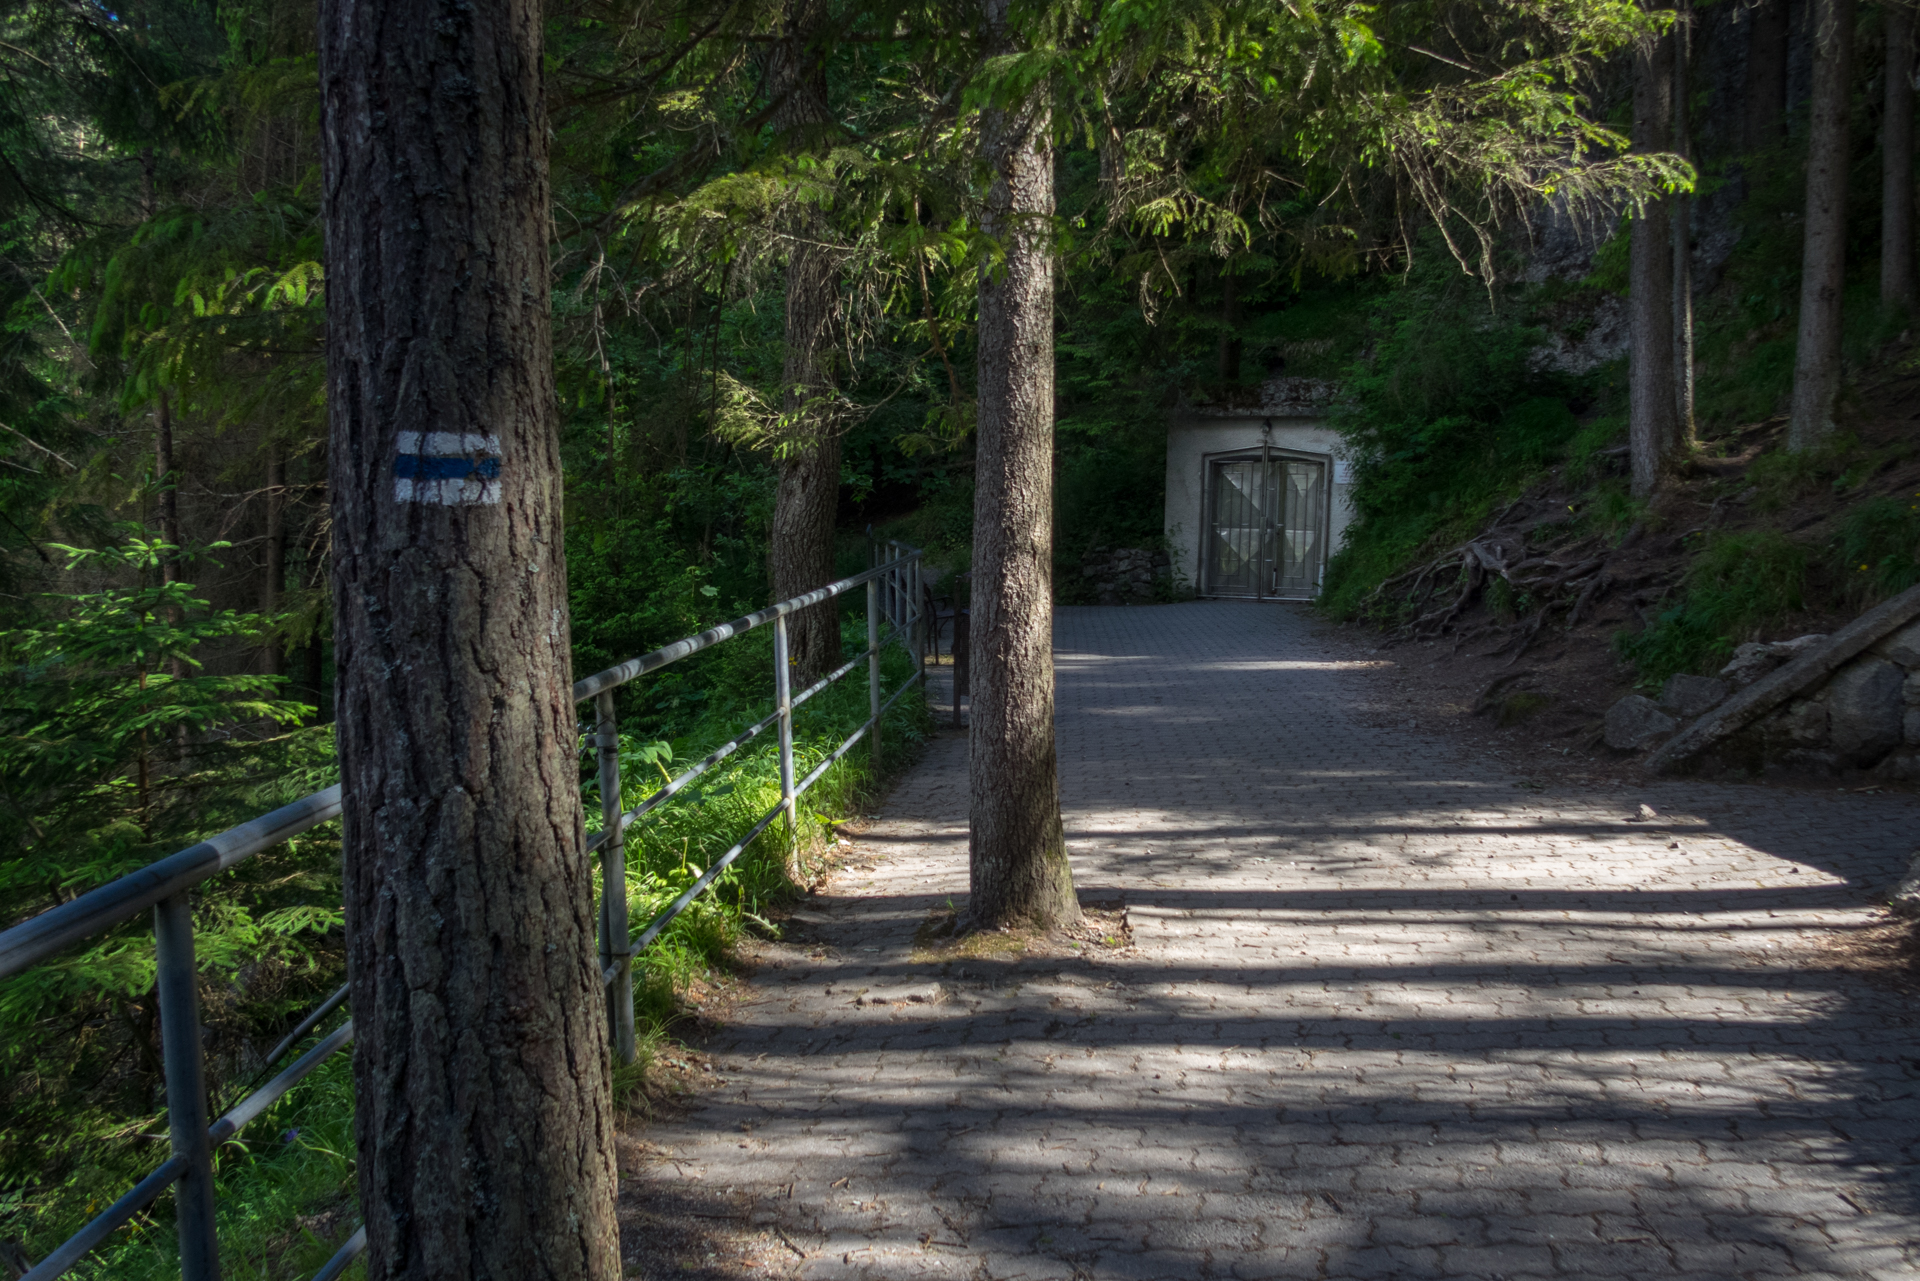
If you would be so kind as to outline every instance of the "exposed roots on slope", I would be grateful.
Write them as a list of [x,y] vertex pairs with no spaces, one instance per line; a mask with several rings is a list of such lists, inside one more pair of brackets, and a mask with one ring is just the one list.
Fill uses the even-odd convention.
[[1512,621],[1491,623],[1456,635],[1456,648],[1491,637],[1498,640],[1487,656],[1511,650],[1510,664],[1532,646],[1555,614],[1562,614],[1562,625],[1569,630],[1615,585],[1608,567],[1614,555],[1632,545],[1641,533],[1637,526],[1612,546],[1601,534],[1581,535],[1548,550],[1531,551],[1529,544],[1544,533],[1550,540],[1570,519],[1556,510],[1564,504],[1521,498],[1509,506],[1480,535],[1380,584],[1362,603],[1362,612],[1377,619],[1403,619],[1389,634],[1390,641],[1432,641],[1453,630],[1476,602],[1484,600],[1491,584],[1503,583],[1515,608]]

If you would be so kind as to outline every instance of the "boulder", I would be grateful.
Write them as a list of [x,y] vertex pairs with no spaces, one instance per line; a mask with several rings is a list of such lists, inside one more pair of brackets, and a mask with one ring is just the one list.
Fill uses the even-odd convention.
[[1903,739],[1909,745],[1920,746],[1920,707],[1910,707],[1905,710],[1903,728]]
[[1781,736],[1788,742],[1802,746],[1817,746],[1826,742],[1829,734],[1829,711],[1824,699],[1809,699],[1795,702],[1777,716],[1775,723]]
[[1902,742],[1904,731],[1904,707],[1902,692],[1905,675],[1897,665],[1884,659],[1869,657],[1847,665],[1833,680],[1828,688],[1829,732],[1832,748],[1858,766],[1870,765]]
[[1894,662],[1908,669],[1920,669],[1920,622],[1916,622],[1893,635],[1879,647],[1879,651]]
[[1894,915],[1910,919],[1920,918],[1920,850],[1916,852],[1906,875],[1893,891],[1889,901],[1889,906]]
[[1677,728],[1678,722],[1664,712],[1653,700],[1633,693],[1617,701],[1607,712],[1604,725],[1604,740],[1608,746],[1618,750],[1633,750]]
[[1742,688],[1752,683],[1786,661],[1783,657],[1774,656],[1769,645],[1763,643],[1747,643],[1737,647],[1731,660],[1721,670],[1719,675],[1737,688]]
[[1878,780],[1897,782],[1909,782],[1920,781],[1920,751],[1909,748],[1889,752],[1871,772],[1872,777]]
[[1662,689],[1659,704],[1664,710],[1681,719],[1692,719],[1711,709],[1733,692],[1733,685],[1728,681],[1716,678],[1685,674],[1679,674],[1669,678]]
[[1903,701],[1907,707],[1920,707],[1920,671],[1916,671],[1909,674],[1903,684]]
[[1745,643],[1737,647],[1731,660],[1718,674],[1737,688],[1743,688],[1826,639],[1825,634],[1812,634],[1785,641]]
[[1848,762],[1837,753],[1827,750],[1803,748],[1794,748],[1779,754],[1769,765],[1770,772],[1791,775],[1829,777],[1840,773]]

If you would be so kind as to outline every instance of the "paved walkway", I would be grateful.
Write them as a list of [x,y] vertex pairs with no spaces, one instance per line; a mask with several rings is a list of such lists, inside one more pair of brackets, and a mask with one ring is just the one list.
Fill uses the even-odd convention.
[[[811,1277],[1121,1278],[1920,1277],[1920,1031],[1902,997],[1802,963],[1825,932],[1860,924],[1920,842],[1920,808],[1911,797],[1801,793],[1694,783],[1559,795],[1523,787],[1504,766],[1466,759],[1452,741],[1364,726],[1355,713],[1382,681],[1286,607],[1203,603],[1168,607],[1062,610],[1058,625],[1061,770],[1075,874],[1084,900],[1125,900],[1138,946],[1079,959],[915,965],[911,935],[932,908],[965,893],[964,742],[942,738],[858,843],[866,859],[819,900],[814,946],[773,949],[746,1002],[712,1043],[722,1080],[700,1109],[649,1131],[673,1174],[767,1231],[759,1268]],[[875,1001],[917,986],[938,1002]],[[1661,817],[1628,822],[1644,801]]]

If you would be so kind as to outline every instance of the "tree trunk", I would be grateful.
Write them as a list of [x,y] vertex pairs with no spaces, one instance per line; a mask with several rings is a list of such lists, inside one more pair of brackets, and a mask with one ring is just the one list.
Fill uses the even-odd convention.
[[1886,24],[1885,109],[1882,137],[1883,167],[1883,211],[1881,267],[1881,303],[1887,309],[1910,308],[1915,300],[1913,150],[1914,108],[1913,68],[1915,16],[1903,4],[1888,4],[1883,9]]
[[1746,115],[1745,150],[1756,151],[1774,145],[1783,136],[1789,41],[1789,23],[1788,0],[1758,0],[1751,10],[1745,95]]
[[[286,571],[287,536],[285,513],[286,482],[284,457],[278,445],[269,445],[266,463],[266,531],[262,575],[261,612],[269,621],[279,612]],[[283,669],[283,647],[276,636],[268,641],[263,654],[264,672],[278,675]]]
[[1238,335],[1239,313],[1237,291],[1237,278],[1230,265],[1223,270],[1222,290],[1223,296],[1222,316],[1224,328],[1218,343],[1217,360],[1220,381],[1223,385],[1236,383],[1240,375],[1242,351],[1242,343]]
[[158,483],[157,504],[161,539],[174,549],[161,559],[162,582],[171,583],[179,580],[179,549],[181,545],[181,529],[179,521],[175,470],[173,428],[169,393],[162,389],[158,394],[154,410],[155,432],[155,470]]
[[355,1028],[357,1178],[372,1281],[617,1281],[614,1129],[589,865],[584,855],[561,524],[562,496],[549,315],[547,117],[542,88],[542,9],[531,0],[323,0],[320,13],[333,577],[349,963]]
[[[1676,445],[1689,444],[1695,440],[1695,385],[1693,288],[1691,266],[1692,201],[1687,194],[1677,194],[1671,198],[1673,326],[1675,347]],[[1691,0],[1679,0],[1673,39],[1673,152],[1691,161],[1690,79],[1693,17]]]
[[[795,217],[786,274],[782,412],[789,425],[779,467],[770,555],[775,600],[786,599],[824,585],[834,578],[834,534],[837,520],[841,459],[839,432],[824,403],[834,390],[830,366],[838,304],[838,273],[832,251],[823,247],[828,232],[818,210],[807,204]],[[816,46],[825,7],[816,0],[788,0],[785,39],[776,47],[770,85],[786,97],[776,116],[790,150],[815,150],[831,123],[822,53]],[[813,606],[789,620],[789,644],[795,680],[805,686],[838,665],[842,653],[837,601]]]
[[1849,91],[1854,14],[1853,0],[1815,0],[1813,14],[1814,61],[1806,187],[1802,286],[1788,447],[1799,452],[1818,446],[1832,434],[1841,376],[1841,309],[1844,280]]
[[[1657,489],[1661,469],[1679,439],[1675,371],[1674,297],[1671,198],[1650,199],[1632,224],[1630,236],[1630,316],[1629,403],[1632,492],[1644,498]],[[1671,147],[1673,38],[1667,35],[1635,54],[1634,149],[1649,152],[1666,151]]]
[[[1057,779],[1051,625],[1052,471],[1054,364],[1051,218],[1054,206],[1051,124],[1044,86],[1018,108],[983,111],[981,155],[993,171],[980,226],[1005,249],[1004,266],[983,274],[979,289],[977,447],[971,630],[970,807],[970,923],[979,927],[1071,924],[1080,918],[1064,843]],[[1008,27],[1008,0],[982,0],[993,53],[1015,51]]]

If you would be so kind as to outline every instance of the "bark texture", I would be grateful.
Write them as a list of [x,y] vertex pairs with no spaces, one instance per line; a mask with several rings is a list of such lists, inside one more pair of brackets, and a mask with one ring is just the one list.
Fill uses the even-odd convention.
[[[1692,258],[1692,201],[1685,193],[1671,197],[1671,223],[1673,266],[1672,282],[1676,413],[1676,445],[1695,440],[1695,384]],[[1691,0],[1678,0],[1673,40],[1673,108],[1672,151],[1691,161],[1690,77],[1692,56],[1693,16]]]
[[1784,134],[1785,106],[1789,44],[1789,21],[1788,0],[1758,0],[1751,9],[1745,94],[1746,116],[1746,150],[1759,150],[1777,143]]
[[358,1183],[373,1281],[613,1281],[621,1275],[615,1219],[614,1128],[588,866],[583,850],[561,527],[561,480],[549,321],[547,122],[541,79],[541,8],[531,0],[323,0],[320,13],[334,602],[350,976],[354,1019]]
[[1813,448],[1832,435],[1841,377],[1841,305],[1844,280],[1849,94],[1854,17],[1854,0],[1812,0],[1812,34],[1815,42],[1804,219],[1803,272],[1788,448],[1798,451]]
[[[835,344],[834,323],[839,311],[838,271],[820,212],[809,204],[794,216],[793,243],[786,270],[782,414],[791,424],[784,458],[780,459],[770,553],[774,600],[786,599],[825,585],[834,578],[834,533],[837,519],[841,463],[839,428],[822,403],[834,390],[831,362]],[[818,0],[789,0],[783,40],[775,49],[770,84],[786,97],[776,117],[790,150],[803,151],[816,147],[832,124],[822,57],[816,45],[825,8]],[[789,620],[789,644],[796,682],[807,685],[839,664],[842,650],[836,600],[811,607]]]
[[[1658,485],[1662,466],[1678,442],[1678,400],[1675,373],[1674,287],[1671,198],[1650,200],[1632,225],[1629,244],[1630,302],[1629,401],[1632,488],[1636,497],[1650,495]],[[1669,151],[1672,141],[1673,39],[1669,34],[1636,53],[1633,140],[1636,151]]]
[[1881,303],[1888,308],[1911,307],[1915,299],[1914,256],[1914,171],[1913,160],[1914,98],[1913,74],[1915,14],[1899,3],[1884,7],[1886,40],[1885,107],[1882,135],[1883,187],[1881,274]]
[[[261,591],[261,612],[270,619],[279,612],[286,571],[287,547],[285,461],[278,445],[271,445],[268,451],[266,463],[266,526]],[[282,643],[276,635],[265,647],[262,655],[265,673],[278,675],[284,668]]]
[[[983,210],[982,229],[1005,249],[1004,265],[983,275],[979,293],[977,457],[971,628],[970,833],[970,922],[977,926],[1069,924],[1079,919],[1059,808],[1051,647],[1052,467],[1054,371],[1053,251],[1050,223],[1055,201],[1050,121],[1042,90],[1021,107],[983,112],[981,153],[994,175]],[[1013,52],[1005,0],[984,0],[982,8],[994,53]]]

